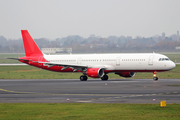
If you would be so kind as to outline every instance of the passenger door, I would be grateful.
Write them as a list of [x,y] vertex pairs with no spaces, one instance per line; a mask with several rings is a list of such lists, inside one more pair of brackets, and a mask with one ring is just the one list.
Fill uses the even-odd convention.
[[120,57],[117,57],[116,62],[116,66],[120,66]]
[[149,56],[148,65],[153,65],[153,61],[154,55],[150,55],[152,56]]

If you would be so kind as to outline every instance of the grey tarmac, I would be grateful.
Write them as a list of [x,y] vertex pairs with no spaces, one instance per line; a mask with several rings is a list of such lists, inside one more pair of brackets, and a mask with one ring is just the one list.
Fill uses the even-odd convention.
[[159,104],[160,102],[165,100],[168,103],[180,103],[180,79],[159,79],[158,81],[154,81],[151,79],[111,79],[107,81],[102,81],[99,79],[88,79],[88,81],[81,81],[78,79],[44,79],[46,80],[38,79],[0,79],[0,103],[142,103]]

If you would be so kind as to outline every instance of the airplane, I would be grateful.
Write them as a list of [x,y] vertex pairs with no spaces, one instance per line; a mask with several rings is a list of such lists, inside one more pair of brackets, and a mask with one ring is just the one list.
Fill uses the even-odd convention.
[[116,54],[118,53],[110,54],[79,54],[57,55],[47,55],[41,52],[41,51],[29,33],[28,30],[21,30],[23,41],[25,53],[26,56],[18,58],[8,58],[10,59],[14,59],[27,64],[33,66],[47,70],[58,72],[81,72],[82,74],[80,77],[80,81],[87,81],[88,77],[97,78],[101,78],[101,80],[105,81],[109,78],[107,74],[110,73],[114,73],[122,77],[132,77],[138,72],[152,72],[153,74],[153,80],[156,81],[158,80],[157,73],[158,72],[168,71],[173,69],[176,66],[174,62],[170,60],[167,56],[161,54],[155,53],[128,53]]

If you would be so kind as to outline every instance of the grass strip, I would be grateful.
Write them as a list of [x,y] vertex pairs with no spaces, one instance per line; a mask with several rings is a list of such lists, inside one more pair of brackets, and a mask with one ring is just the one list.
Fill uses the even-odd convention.
[[[53,72],[41,69],[31,66],[0,66],[0,79],[79,79],[80,75],[82,75],[82,73],[71,73]],[[176,68],[170,71],[165,72],[161,72],[157,73],[157,75],[159,78],[160,79],[179,79],[180,77],[180,65],[176,65]],[[148,73],[144,72],[145,73],[136,73],[136,75],[134,77],[130,78],[125,78],[128,79],[151,79],[153,78],[153,74],[152,73]],[[126,79],[120,76],[113,73],[108,73],[109,79]]]
[[7,59],[4,58],[17,58],[25,56],[25,54],[19,53],[21,54],[15,53],[14,54],[12,53],[8,54],[0,54],[0,61],[1,65],[3,63],[22,63],[17,60]]
[[98,120],[102,120],[106,119],[111,120],[125,120],[123,119],[130,120],[130,119],[137,120],[145,119],[148,120],[154,120],[175,119],[179,120],[180,118],[180,104],[167,104],[166,108],[162,108],[157,104],[107,104],[85,103],[10,103],[12,104],[4,103],[0,103],[0,118],[1,120],[14,119],[24,120],[25,119],[30,119],[37,120],[42,119],[46,120],[51,119],[61,119],[88,120],[93,119]]

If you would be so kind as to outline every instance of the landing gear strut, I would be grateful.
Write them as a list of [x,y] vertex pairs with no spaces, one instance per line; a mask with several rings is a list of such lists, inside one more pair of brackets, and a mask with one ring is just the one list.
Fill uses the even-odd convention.
[[84,75],[81,75],[80,77],[80,81],[87,81],[88,77]]
[[158,78],[156,74],[158,72],[154,71],[156,72],[153,72],[153,80],[156,81],[158,80]]
[[101,76],[101,80],[103,81],[107,81],[108,79],[108,75],[105,74],[105,76],[104,74],[102,78]]

